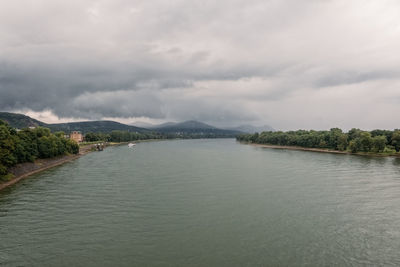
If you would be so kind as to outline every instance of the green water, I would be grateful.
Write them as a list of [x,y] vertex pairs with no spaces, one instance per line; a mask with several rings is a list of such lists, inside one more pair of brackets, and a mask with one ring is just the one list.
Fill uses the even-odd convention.
[[353,266],[400,265],[400,159],[388,158],[377,158],[309,152],[268,149],[239,144],[231,139],[214,140],[186,140],[139,143],[133,150],[125,146],[108,148],[102,152],[92,153],[75,161],[31,177],[0,193],[0,265],[11,266]]

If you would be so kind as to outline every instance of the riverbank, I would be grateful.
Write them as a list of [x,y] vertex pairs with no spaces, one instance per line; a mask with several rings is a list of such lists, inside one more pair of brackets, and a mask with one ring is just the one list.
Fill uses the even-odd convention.
[[380,157],[400,157],[400,153],[380,153],[364,152],[360,152],[354,153],[347,151],[341,151],[328,149],[316,148],[311,148],[292,146],[284,146],[274,145],[262,144],[243,142],[239,142],[243,144],[248,144],[259,147],[277,149],[295,150],[300,151],[306,151],[324,153],[342,154],[351,155],[367,156]]
[[[75,155],[71,154],[55,157],[54,158],[40,159],[35,160],[35,162],[27,162],[19,164],[9,169],[9,172],[14,176],[10,181],[0,182],[0,191],[10,186],[15,184],[24,179],[32,175],[63,164],[69,162],[89,153],[89,152],[96,151],[92,145],[99,143],[100,141],[88,143],[80,147],[79,154]],[[114,142],[110,142],[105,146],[119,146],[127,144],[131,142],[122,142],[118,143]],[[155,141],[159,141],[161,139],[150,139],[146,140],[141,140],[131,141],[136,143],[143,142]]]
[[32,175],[54,167],[58,166],[76,159],[82,156],[87,154],[92,151],[92,145],[85,145],[80,148],[79,154],[73,155],[75,154],[71,154],[45,159],[38,159],[33,162],[27,162],[19,164],[11,168],[10,168],[9,172],[14,176],[10,181],[0,182],[0,191],[10,186],[15,184],[24,179]]

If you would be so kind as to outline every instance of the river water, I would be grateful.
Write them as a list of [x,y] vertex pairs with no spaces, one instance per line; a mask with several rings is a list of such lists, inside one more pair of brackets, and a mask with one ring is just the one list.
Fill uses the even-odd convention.
[[34,176],[0,192],[0,265],[11,266],[336,266],[400,265],[400,158],[378,158],[262,148],[237,143],[232,139],[213,140],[186,140],[140,143],[133,149],[123,146],[108,148],[104,151],[89,154],[77,160]]

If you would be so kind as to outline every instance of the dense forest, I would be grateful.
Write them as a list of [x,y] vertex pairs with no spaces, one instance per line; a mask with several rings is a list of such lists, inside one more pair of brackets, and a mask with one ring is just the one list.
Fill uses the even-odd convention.
[[11,127],[0,119],[0,180],[4,180],[9,178],[8,169],[18,163],[31,162],[38,158],[49,158],[69,153],[74,154],[79,153],[79,145],[74,141],[64,138],[64,132],[51,133],[49,129],[40,127],[33,129],[26,128],[18,131],[14,128]]
[[388,130],[383,130],[363,131],[359,129],[352,129],[346,133],[338,128],[333,128],[328,131],[317,131],[311,130],[309,131],[303,130],[283,132],[282,131],[272,132],[266,132],[251,134],[244,134],[237,136],[237,140],[242,141],[260,144],[266,144],[284,146],[295,146],[309,148],[314,148],[329,149],[341,151],[347,151],[353,153],[365,152],[366,153],[386,153],[391,154],[400,151],[400,130],[396,130],[392,131]]

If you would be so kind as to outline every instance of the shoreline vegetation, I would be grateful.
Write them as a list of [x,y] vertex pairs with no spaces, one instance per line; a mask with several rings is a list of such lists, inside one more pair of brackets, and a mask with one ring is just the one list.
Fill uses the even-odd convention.
[[65,138],[64,132],[51,133],[49,129],[41,127],[38,127],[33,129],[27,128],[19,130],[11,127],[6,123],[0,120],[0,182],[6,182],[15,177],[11,171],[15,166],[23,164],[28,165],[38,160],[51,159],[68,155],[77,155],[79,152],[79,146],[75,141]]
[[276,132],[271,132],[273,131],[251,134],[245,134],[239,135],[236,139],[240,142],[268,148],[297,150],[328,153],[345,154],[369,156],[389,156],[400,157],[400,130],[398,129],[392,131],[388,130],[382,130],[364,131],[354,128],[346,133],[338,128],[333,128],[328,131],[301,130],[284,132],[280,131]]

